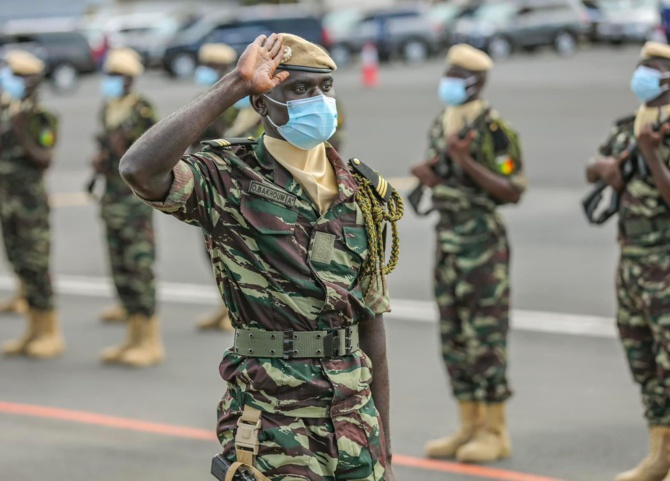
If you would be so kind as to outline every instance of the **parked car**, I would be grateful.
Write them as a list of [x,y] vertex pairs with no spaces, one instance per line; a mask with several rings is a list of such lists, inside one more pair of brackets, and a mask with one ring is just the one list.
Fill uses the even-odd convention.
[[285,6],[264,6],[262,7],[249,7],[209,14],[178,34],[166,49],[162,59],[163,68],[172,76],[183,78],[192,76],[197,64],[197,52],[204,43],[226,43],[235,49],[239,54],[259,35],[269,35],[274,32],[292,33],[325,47],[330,47],[330,41],[317,16],[301,8]]
[[650,37],[661,21],[658,0],[598,0],[595,5],[599,12],[598,18],[595,27],[595,41],[607,41],[614,44],[620,44],[626,42],[644,42]]
[[441,5],[430,8],[420,4],[400,4],[400,5],[351,14],[336,12],[330,14],[324,18],[324,24],[333,38],[332,55],[336,62],[346,65],[352,56],[359,54],[366,43],[371,42],[377,49],[380,60],[385,61],[398,57],[410,62],[423,61],[443,48],[446,42],[446,27],[450,18],[455,18],[457,13],[453,5]]
[[5,34],[0,36],[0,56],[4,56],[7,51],[14,49],[20,49],[29,51],[43,60],[46,66],[46,75],[56,90],[69,91],[75,88],[80,75],[95,72],[96,66],[88,41],[80,32],[40,32],[38,33],[23,33]]
[[589,31],[590,17],[584,7],[575,0],[515,0],[505,1],[487,2],[469,10],[457,20],[450,43],[467,43],[486,51],[493,57],[498,59],[507,58],[514,50],[519,49],[530,51],[542,46],[553,46],[558,53],[565,56],[573,54],[578,47],[579,40]]

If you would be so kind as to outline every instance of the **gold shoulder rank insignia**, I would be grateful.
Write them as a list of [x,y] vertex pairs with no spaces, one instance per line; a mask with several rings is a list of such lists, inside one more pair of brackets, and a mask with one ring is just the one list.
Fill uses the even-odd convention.
[[255,145],[258,141],[253,137],[248,137],[244,138],[215,139],[202,141],[201,143],[206,149],[211,150],[216,150],[228,148],[238,145],[242,145],[251,146]]
[[387,203],[391,197],[392,187],[380,174],[362,162],[358,159],[354,158],[349,160],[349,164],[354,171],[369,181],[375,192],[383,202]]

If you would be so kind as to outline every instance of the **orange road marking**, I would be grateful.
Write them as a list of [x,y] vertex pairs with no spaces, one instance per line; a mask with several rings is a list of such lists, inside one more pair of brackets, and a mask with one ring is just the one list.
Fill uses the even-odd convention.
[[[0,402],[0,414],[17,415],[80,423],[90,425],[189,439],[208,441],[216,441],[216,436],[213,432],[206,430],[111,416],[87,412],[33,405],[4,402]],[[427,459],[397,454],[393,457],[395,466],[399,466],[424,470],[457,474],[500,481],[560,481],[559,479],[519,472],[482,466]]]

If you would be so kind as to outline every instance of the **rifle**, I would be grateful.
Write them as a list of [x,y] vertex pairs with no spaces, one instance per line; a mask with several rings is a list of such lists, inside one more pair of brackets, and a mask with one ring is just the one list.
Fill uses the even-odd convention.
[[[593,188],[582,201],[582,207],[586,216],[587,220],[590,224],[600,225],[609,220],[612,216],[618,212],[622,193],[612,190],[609,206],[597,215],[598,209],[603,198],[604,191],[610,187],[604,179],[600,179],[595,183]],[[628,154],[626,160],[621,163],[620,168],[623,181],[626,185],[637,173],[642,177],[650,176],[650,172],[645,160],[639,151],[637,141],[633,139],[621,154]],[[664,123],[670,121],[669,117],[652,126],[654,131],[658,131]]]
[[[95,139],[98,146],[99,152],[103,153],[107,159],[106,164],[110,164],[110,157],[111,149],[107,138],[103,134],[95,135]],[[103,175],[99,172],[95,171],[85,186],[85,189],[88,194],[94,197],[95,188],[99,180]]]
[[[437,162],[431,167],[436,176],[445,179],[455,172],[453,162],[446,152],[440,152]],[[408,195],[408,200],[415,213],[420,216],[426,216],[432,212],[434,208],[424,211],[420,211],[420,204],[425,192],[425,187],[420,182]],[[486,108],[482,113],[469,124],[464,126],[458,133],[458,138],[463,139],[473,130],[477,130],[487,118],[491,108]]]
[[[230,462],[220,454],[212,457],[211,474],[220,481],[226,481],[226,475],[231,466]],[[235,473],[232,479],[235,481],[256,481],[256,477],[241,469]]]

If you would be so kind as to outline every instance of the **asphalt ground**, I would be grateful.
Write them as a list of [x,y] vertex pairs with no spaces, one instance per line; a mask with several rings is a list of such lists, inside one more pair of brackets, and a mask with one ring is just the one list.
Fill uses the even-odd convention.
[[[430,463],[421,460],[423,441],[444,434],[456,421],[439,355],[430,287],[433,219],[418,219],[408,212],[401,225],[402,252],[400,265],[389,281],[397,309],[388,321],[393,403],[392,431],[399,479],[498,479],[537,481],[542,479],[605,480],[636,463],[647,448],[638,397],[609,321],[614,312],[613,275],[617,256],[614,225],[597,228],[587,227],[578,204],[585,191],[583,164],[604,139],[613,120],[632,111],[636,104],[627,87],[638,53],[637,48],[588,50],[566,60],[549,52],[520,56],[495,66],[487,93],[490,101],[521,133],[530,188],[520,206],[504,209],[513,248],[513,299],[518,329],[511,334],[510,375],[516,394],[508,412],[515,456],[483,470],[446,462]],[[159,277],[165,284],[161,307],[169,360],[156,368],[138,371],[102,366],[97,360],[99,349],[122,338],[122,328],[99,325],[95,317],[110,301],[102,229],[95,206],[80,193],[90,173],[87,166],[95,148],[93,140],[100,103],[97,78],[87,78],[75,94],[58,98],[46,91],[44,102],[60,114],[62,126],[57,158],[48,180],[53,197],[53,269],[60,294],[59,302],[69,349],[63,358],[48,363],[14,359],[0,359],[0,481],[69,480],[208,480],[209,458],[218,450],[212,434],[216,404],[225,387],[216,370],[223,350],[232,343],[229,334],[200,334],[192,328],[196,317],[214,307],[211,274],[202,253],[199,231],[158,215]],[[440,108],[435,89],[443,66],[438,61],[420,66],[383,66],[378,89],[363,89],[357,69],[336,73],[336,89],[346,108],[348,130],[344,155],[360,157],[406,190],[408,166],[422,158],[427,128]],[[150,72],[137,86],[154,102],[161,116],[173,111],[197,95],[197,88]],[[24,327],[17,316],[0,319],[0,340],[17,335]],[[0,291],[7,292],[11,281],[6,264],[0,263]],[[589,336],[579,334],[591,321],[599,326]]]

